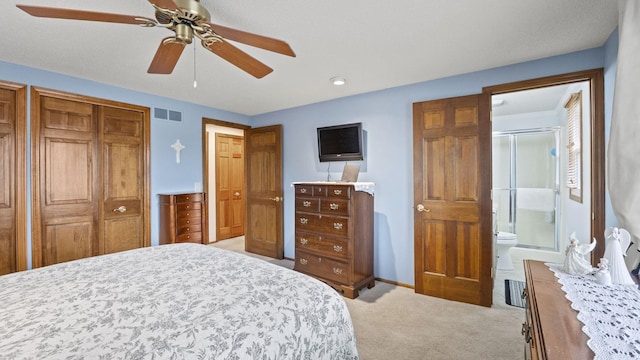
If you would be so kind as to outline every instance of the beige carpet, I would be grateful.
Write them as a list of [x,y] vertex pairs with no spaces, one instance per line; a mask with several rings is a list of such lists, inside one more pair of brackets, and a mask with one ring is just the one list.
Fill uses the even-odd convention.
[[[361,291],[358,299],[344,299],[351,314],[356,334],[358,350],[362,360],[405,360],[472,359],[511,360],[523,358],[524,341],[520,331],[525,315],[524,309],[514,307],[504,304],[504,288],[497,281],[494,298],[497,304],[490,308],[471,305],[415,294],[414,290],[378,281],[374,288]],[[244,252],[243,237],[217,242],[213,246],[244,253],[289,268],[293,268],[293,262],[289,260],[278,260]]]

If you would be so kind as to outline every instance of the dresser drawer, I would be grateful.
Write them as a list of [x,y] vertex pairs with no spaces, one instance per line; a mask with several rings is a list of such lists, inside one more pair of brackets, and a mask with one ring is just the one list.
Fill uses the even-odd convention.
[[201,232],[202,228],[200,224],[198,223],[193,223],[195,224],[190,224],[180,227],[179,226],[176,230],[176,234],[178,235],[190,233]]
[[202,233],[200,232],[194,233],[196,232],[192,233],[188,233],[176,236],[176,242],[184,242],[197,243],[201,243],[202,237]]
[[201,218],[199,217],[187,217],[183,218],[177,219],[176,224],[176,228],[180,228],[191,225],[197,225],[201,224]]
[[201,214],[201,210],[197,209],[198,210],[189,210],[177,211],[176,213],[176,217],[177,219],[194,218],[200,218],[202,213]]
[[339,215],[349,215],[349,201],[345,199],[329,198],[327,199],[322,199],[320,202],[320,212],[325,213]]
[[327,186],[327,196],[333,198],[337,198],[350,199],[350,194],[351,186],[337,185],[329,185],[331,186]]
[[175,200],[176,203],[197,202],[202,202],[203,200],[203,194],[199,193],[197,194],[190,194],[176,195]]
[[318,277],[344,284],[348,284],[350,280],[349,277],[349,265],[343,262],[334,260],[326,257],[314,255],[301,251],[296,251],[295,262],[295,269]]
[[319,212],[319,207],[320,201],[318,198],[306,197],[296,197],[295,202],[295,211],[312,212]]
[[312,253],[336,258],[347,259],[349,258],[349,243],[345,240],[333,238],[325,236],[320,236],[312,234],[300,232],[296,232],[295,237],[295,242],[296,252],[300,249]]
[[311,185],[306,184],[304,185],[296,185],[294,186],[295,190],[295,194],[296,196],[300,195],[301,196],[309,196],[307,197],[313,196],[313,186]]
[[348,229],[349,223],[348,218],[331,216],[311,215],[313,214],[295,213],[296,225],[296,231],[304,231],[321,232],[325,234],[337,236],[346,237],[349,233]]
[[178,212],[190,211],[195,210],[201,210],[202,207],[200,203],[185,203],[181,204],[177,204],[177,206],[176,207]]

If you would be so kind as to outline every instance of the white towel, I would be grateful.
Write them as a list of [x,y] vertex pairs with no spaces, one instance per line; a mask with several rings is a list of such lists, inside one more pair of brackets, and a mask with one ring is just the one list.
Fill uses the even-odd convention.
[[553,189],[543,188],[517,188],[516,193],[516,200],[517,208],[526,210],[547,211],[551,211],[555,209],[555,194]]

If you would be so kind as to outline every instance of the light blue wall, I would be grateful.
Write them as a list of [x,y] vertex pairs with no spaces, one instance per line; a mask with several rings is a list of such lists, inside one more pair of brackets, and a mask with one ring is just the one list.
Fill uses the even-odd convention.
[[[0,62],[0,79],[150,107],[163,107],[183,112],[183,123],[151,119],[151,174],[152,212],[151,216],[152,244],[157,244],[158,218],[157,193],[172,191],[193,191],[195,182],[202,182],[201,118],[205,117],[254,126],[283,124],[284,205],[285,257],[294,257],[293,214],[293,191],[289,184],[298,181],[327,180],[327,163],[318,163],[316,144],[316,127],[351,122],[362,122],[365,133],[365,160],[361,162],[360,180],[376,182],[375,209],[375,276],[405,284],[414,285],[412,141],[412,103],[421,101],[479,93],[486,86],[582,70],[605,67],[606,126],[608,139],[617,48],[617,33],[613,33],[604,47],[509,66],[492,69],[359,95],[251,117],[188,103],[4,62]],[[175,164],[175,152],[169,147],[178,137],[185,146],[181,164]],[[331,169],[332,179],[340,178],[343,163],[334,163]],[[613,214],[607,211],[607,225],[612,222]]]
[[[195,182],[202,182],[202,150],[201,119],[205,117],[248,125],[251,119],[247,116],[176,100],[107,85],[91,81],[0,61],[0,79],[28,85],[53,89],[153,108],[158,107],[182,112],[182,122],[157,119],[151,118],[151,199],[151,245],[158,245],[158,193],[182,191],[193,191]],[[186,148],[182,151],[181,164],[175,162],[175,151],[170,147],[178,138]],[[28,265],[31,269],[31,244],[29,240],[28,245]],[[28,218],[28,234],[31,227],[29,205]],[[29,169],[26,180],[30,179]],[[167,86],[171,85],[167,78]],[[26,116],[30,120],[30,112]]]
[[[285,223],[285,257],[294,257],[294,208],[292,182],[327,180],[326,163],[319,163],[316,148],[316,127],[351,122],[362,122],[365,133],[365,155],[359,180],[376,182],[375,207],[375,276],[381,278],[406,284],[414,285],[413,202],[412,138],[412,103],[421,101],[480,93],[483,87],[533,78],[603,67],[605,66],[605,49],[608,56],[615,56],[617,45],[611,40],[604,47],[508,66],[368,93],[261,115],[253,117],[251,126],[265,126],[275,124],[283,124]],[[339,179],[343,163],[335,163],[332,167],[332,179]]]

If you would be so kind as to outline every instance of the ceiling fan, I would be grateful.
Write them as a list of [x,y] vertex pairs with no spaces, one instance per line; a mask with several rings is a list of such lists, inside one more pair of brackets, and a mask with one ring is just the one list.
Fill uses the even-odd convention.
[[147,72],[155,74],[171,74],[185,46],[193,42],[193,37],[200,39],[203,47],[253,76],[260,79],[274,70],[231,44],[227,40],[234,41],[277,53],[295,57],[295,53],[287,43],[283,41],[210,23],[210,13],[196,0],[148,0],[155,9],[155,20],[145,17],[69,9],[22,5],[15,5],[32,16],[41,17],[119,23],[139,25],[145,27],[160,26],[172,30],[175,34],[162,40]]

